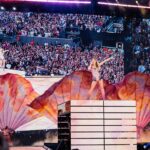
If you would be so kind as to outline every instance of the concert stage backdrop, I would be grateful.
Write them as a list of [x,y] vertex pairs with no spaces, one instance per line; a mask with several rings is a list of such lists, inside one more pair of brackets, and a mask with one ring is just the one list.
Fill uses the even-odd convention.
[[[70,75],[65,77],[61,80],[49,88],[44,94],[40,96],[32,87],[31,83],[23,77],[16,75],[7,74],[0,77],[1,87],[1,111],[0,115],[1,123],[1,130],[5,133],[5,127],[8,126],[9,130],[11,129],[15,138],[20,137],[17,139],[23,139],[22,137],[26,138],[26,136],[32,137],[38,137],[35,134],[39,133],[40,137],[44,139],[46,138],[44,133],[47,133],[49,130],[56,136],[54,131],[51,131],[51,129],[57,129],[57,105],[69,100],[74,99],[79,100],[100,100],[102,99],[100,91],[98,85],[94,90],[92,96],[88,99],[87,98],[87,94],[91,84],[92,80],[92,76],[90,72],[86,71],[76,71]],[[137,126],[138,142],[149,142],[149,124],[150,118],[149,111],[150,107],[149,100],[150,95],[149,88],[149,82],[150,76],[148,74],[144,74],[133,72],[125,76],[125,78],[122,82],[115,84],[109,84],[105,81],[106,99],[109,100],[136,100],[137,104]],[[40,130],[34,133],[33,130]],[[34,141],[40,141],[40,139]],[[17,134],[21,133],[20,136]],[[20,142],[16,140],[15,142]],[[23,140],[24,142],[27,140]]]
[[[94,15],[62,14],[45,14],[8,12],[2,11],[0,15],[1,24],[0,28],[2,33],[0,36],[1,40],[0,45],[5,51],[4,57],[6,62],[5,70],[1,69],[2,75],[0,77],[0,129],[11,145],[44,145],[42,143],[57,142],[57,115],[58,105],[71,100],[103,100],[99,84],[96,85],[89,97],[88,93],[93,82],[92,73],[87,68],[94,56],[100,62],[109,57],[113,56],[115,58],[102,66],[100,74],[104,82],[106,100],[133,100],[137,102],[136,110],[137,116],[137,137],[139,143],[150,142],[150,132],[149,128],[150,118],[150,76],[148,70],[145,66],[150,67],[147,63],[149,60],[144,65],[144,57],[148,58],[149,54],[149,50],[147,47],[146,38],[141,35],[147,31],[147,27],[144,20],[135,19],[133,22],[123,17],[98,16]],[[26,78],[17,74],[17,70],[22,70],[26,73]],[[12,31],[10,28],[14,22],[17,24]],[[67,39],[65,44],[60,43],[64,38]],[[127,67],[129,74],[123,75]],[[14,70],[14,74],[6,74],[10,71]],[[136,38],[140,36],[141,40],[140,43]],[[55,43],[52,43],[54,37],[56,39]],[[63,76],[56,78],[58,74]],[[127,47],[129,53],[126,54]],[[135,60],[130,56],[135,56]],[[1,16],[7,16],[5,19]],[[131,32],[132,25],[134,27]],[[134,62],[129,64],[132,60]],[[6,19],[8,22],[6,25]],[[136,71],[144,72],[140,73]]]

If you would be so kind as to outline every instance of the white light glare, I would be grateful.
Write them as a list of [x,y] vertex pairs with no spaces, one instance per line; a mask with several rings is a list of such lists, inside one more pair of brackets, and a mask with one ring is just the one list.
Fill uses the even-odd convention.
[[113,3],[103,2],[98,2],[99,5],[105,5],[110,6],[123,7],[135,8],[146,9],[150,9],[150,7],[149,6],[135,5],[130,5],[117,3]]
[[13,7],[12,10],[15,11],[16,11],[16,7]]
[[1,10],[5,10],[5,9],[2,5],[0,8]]

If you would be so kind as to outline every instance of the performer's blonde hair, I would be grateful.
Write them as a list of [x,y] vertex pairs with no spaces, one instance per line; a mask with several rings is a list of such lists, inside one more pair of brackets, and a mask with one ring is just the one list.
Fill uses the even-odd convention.
[[94,58],[93,58],[91,63],[92,65],[92,67],[97,68],[99,67],[99,65],[98,61]]

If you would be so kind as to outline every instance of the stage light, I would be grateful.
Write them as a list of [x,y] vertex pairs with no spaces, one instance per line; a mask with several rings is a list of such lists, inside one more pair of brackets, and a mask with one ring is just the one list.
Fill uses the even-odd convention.
[[118,3],[117,4],[115,3],[102,2],[98,2],[99,5],[114,6],[117,7],[122,7],[135,8],[146,9],[150,9],[150,7],[149,6],[135,5],[122,4]]
[[5,9],[2,5],[0,8],[1,10],[5,10]]
[[150,147],[150,143],[147,143],[143,145],[144,150],[145,149],[149,149]]
[[145,145],[143,145],[143,148],[146,149],[148,147]]
[[16,7],[12,7],[12,10],[15,11],[16,11]]
[[136,4],[139,5],[139,4],[138,0],[136,0]]
[[120,3],[118,2],[120,1],[116,0],[116,3]]
[[58,0],[60,1],[56,0],[27,0],[25,1],[36,2],[40,2],[53,3],[59,3],[72,4],[91,4],[91,1],[87,1],[89,0],[86,1],[74,0],[73,1],[67,0]]

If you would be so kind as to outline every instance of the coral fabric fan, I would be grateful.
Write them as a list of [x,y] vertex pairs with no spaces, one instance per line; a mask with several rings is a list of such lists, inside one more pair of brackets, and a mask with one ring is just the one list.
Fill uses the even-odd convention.
[[34,90],[31,85],[25,78],[18,75],[9,74],[5,74],[7,75],[0,76],[0,129],[2,130],[6,128],[7,126],[7,128],[15,131],[16,129],[25,124],[35,119],[40,116],[38,112],[27,106],[29,104],[35,99],[38,95]]
[[[106,81],[104,86],[107,100],[135,100],[137,103],[137,122],[138,138],[138,142],[142,142],[146,141],[148,139],[143,140],[141,136],[145,130],[147,126],[150,121],[150,75],[148,74],[144,74],[137,72],[133,72],[126,75],[123,81],[117,84],[108,84]],[[86,71],[77,71],[67,76],[47,90],[44,94],[37,98],[32,102],[30,106],[35,109],[49,117],[55,119],[53,120],[57,120],[57,105],[70,100],[87,100],[88,91],[90,88],[92,81],[92,75],[90,72]],[[102,98],[98,84],[93,91],[92,95],[91,100],[101,100]]]

